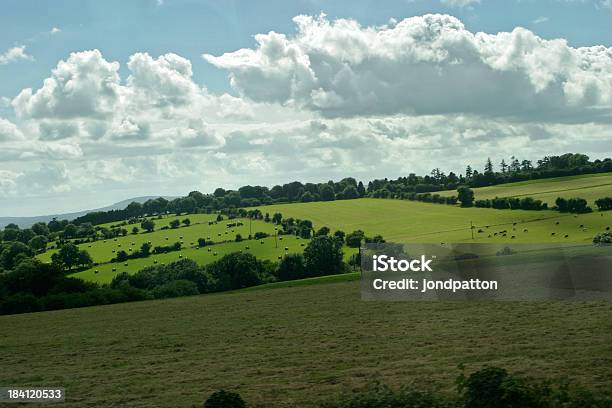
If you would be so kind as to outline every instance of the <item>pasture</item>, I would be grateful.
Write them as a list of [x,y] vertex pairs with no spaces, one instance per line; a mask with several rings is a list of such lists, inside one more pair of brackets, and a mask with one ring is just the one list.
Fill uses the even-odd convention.
[[[612,212],[607,212],[576,215],[547,211],[504,210],[472,208],[400,200],[382,199],[360,199],[338,201],[289,204],[259,207],[262,212],[281,212],[284,217],[310,218],[317,227],[324,225],[349,232],[358,229],[364,230],[367,235],[381,234],[387,241],[401,242],[405,243],[474,242],[496,243],[503,242],[537,243],[556,242],[590,242],[595,234],[612,225]],[[474,239],[472,239],[471,221],[474,226]]]
[[[567,378],[593,391],[611,395],[610,363],[612,323],[609,302],[488,302],[468,303],[446,302],[365,302],[360,300],[359,281],[304,285],[299,282],[268,285],[276,289],[251,288],[246,291],[0,317],[0,346],[3,368],[0,372],[0,383],[15,385],[58,385],[66,387],[68,407],[98,406],[165,407],[199,407],[208,394],[219,388],[235,390],[256,407],[312,407],[328,396],[359,389],[376,380],[396,386],[406,385],[418,390],[434,389],[449,393],[459,372],[457,365],[463,362],[468,373],[487,365],[501,366],[516,374],[541,378]],[[330,277],[308,280],[328,282]]]
[[[506,242],[527,243],[539,243],[590,242],[595,234],[612,226],[612,212],[595,213],[576,215],[547,211],[504,210],[469,208],[409,201],[381,199],[359,199],[325,202],[284,204],[260,207],[263,213],[281,212],[283,216],[312,220],[316,229],[327,225],[332,232],[338,229],[348,233],[357,229],[364,230],[369,237],[380,233],[387,241],[410,243],[471,242],[502,243]],[[275,260],[286,253],[302,252],[308,241],[292,236],[275,237],[274,224],[258,221],[240,220],[244,225],[228,228],[226,224],[238,220],[225,220],[213,225],[208,224],[215,216],[202,214],[188,216],[193,222],[190,226],[144,233],[132,234],[122,237],[81,244],[79,247],[88,251],[98,265],[73,275],[81,278],[102,283],[109,283],[115,275],[121,272],[134,273],[147,266],[175,261],[181,258],[192,259],[201,264],[206,264],[221,256],[234,251],[248,251],[260,259]],[[151,242],[153,247],[183,242],[183,250],[117,263],[109,263],[118,250],[138,250],[143,242]],[[249,240],[234,242],[235,236],[239,233],[245,238],[259,231],[272,235],[261,240]],[[196,247],[199,237],[223,243],[201,248]],[[43,261],[50,261],[54,249],[38,256]],[[345,259],[356,250],[345,247]],[[165,223],[174,218],[183,219],[187,216],[163,218]]]
[[[593,174],[525,181],[498,185],[473,189],[475,194],[475,199],[491,199],[497,197],[516,197],[520,198],[529,196],[547,203],[551,207],[555,204],[556,197],[569,198],[584,198],[595,211],[594,201],[600,198],[612,196],[612,173],[602,173],[600,174]],[[455,191],[444,191],[438,194],[446,196],[456,195]]]

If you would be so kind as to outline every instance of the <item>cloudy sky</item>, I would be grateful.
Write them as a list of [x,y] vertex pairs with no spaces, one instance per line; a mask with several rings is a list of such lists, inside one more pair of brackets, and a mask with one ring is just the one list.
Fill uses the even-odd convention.
[[195,189],[208,193],[218,186],[231,188],[246,184],[270,185],[295,180],[316,182],[352,176],[363,180],[428,172],[434,167],[461,172],[468,163],[480,169],[489,155],[496,162],[513,155],[529,159],[572,151],[600,158],[612,155],[612,0],[494,0],[314,1],[202,1],[170,0],[114,1],[4,1],[0,21],[0,216],[35,215],[94,208],[139,195],[183,195]]

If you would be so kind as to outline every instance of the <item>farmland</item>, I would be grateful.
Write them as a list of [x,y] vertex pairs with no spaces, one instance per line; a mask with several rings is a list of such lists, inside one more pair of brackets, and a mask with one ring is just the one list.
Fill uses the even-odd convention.
[[[612,212],[598,212],[576,215],[547,211],[504,210],[472,208],[399,200],[365,198],[361,199],[323,202],[283,204],[259,207],[263,214],[281,212],[285,218],[289,217],[312,220],[315,229],[326,226],[333,230],[342,230],[348,233],[361,228],[369,237],[380,233],[387,241],[404,242],[486,242],[490,243],[513,242],[519,243],[566,242],[589,242],[596,233],[601,232],[612,225]],[[257,220],[226,220],[215,223],[216,215],[194,214],[187,216],[167,216],[161,219],[154,219],[157,229],[151,233],[144,232],[80,245],[81,249],[86,249],[98,265],[74,275],[83,279],[104,283],[109,283],[116,274],[124,271],[132,273],[156,263],[165,263],[184,258],[192,259],[201,264],[208,263],[225,254],[236,251],[247,251],[262,259],[274,260],[286,253],[303,251],[307,241],[288,235],[275,240],[275,225]],[[183,250],[117,263],[108,263],[119,250],[131,251],[139,249],[143,242],[150,242],[153,247],[183,242]],[[234,242],[236,234],[246,237],[257,232],[264,232],[271,235],[261,240]],[[189,217],[192,225],[160,230],[174,220],[182,220]],[[198,237],[218,243],[208,247],[198,248],[197,243]],[[41,260],[49,262],[54,250],[50,250],[38,256]],[[227,227],[227,223],[239,221],[244,225]],[[355,251],[345,247],[345,258]],[[595,193],[602,196],[612,194],[609,190]],[[525,191],[526,187],[518,186],[516,191]],[[550,188],[542,183],[535,183],[544,188]],[[580,177],[581,184],[586,182]]]
[[[469,373],[486,365],[502,366],[514,373],[542,378],[567,378],[594,391],[608,394],[612,388],[610,365],[612,323],[609,302],[493,302],[477,303],[411,302],[385,303],[360,301],[359,282],[343,282],[300,286],[270,289],[252,288],[246,291],[11,316],[0,316],[0,347],[4,369],[0,371],[0,383],[16,385],[58,384],[67,387],[67,407],[95,406],[200,406],[208,394],[219,388],[237,390],[250,403],[268,407],[311,407],[330,395],[357,389],[377,380],[396,386],[405,385],[421,390],[430,388],[450,393],[459,372],[457,365],[464,362]],[[328,282],[328,277],[312,279]]]
[[[328,395],[358,390],[375,381],[451,393],[461,363],[471,372],[488,364],[503,367],[515,374],[554,379],[566,379],[597,393],[610,396],[610,351],[612,327],[609,302],[405,302],[391,303],[365,302],[360,299],[358,273],[267,284],[238,291],[179,298],[1,317],[0,349],[3,355],[0,383],[22,385],[59,384],[67,388],[68,406],[199,406],[210,392],[222,388],[238,391],[254,406],[279,407],[313,407]],[[259,206],[261,212],[311,220],[316,230],[323,226],[348,232],[359,229],[395,242],[589,243],[594,235],[612,225],[612,211],[576,215],[545,211],[479,209],[402,200],[365,198],[361,199]],[[227,220],[214,223],[216,215],[192,214],[155,219],[156,231],[82,244],[100,265],[74,275],[89,280],[106,283],[122,270],[132,273],[146,266],[189,257],[203,264],[232,251],[249,251],[259,258],[275,260],[287,252],[300,252],[309,241],[288,235],[276,237],[273,223],[242,220],[243,225],[227,227]],[[180,241],[186,245],[182,250],[119,263],[107,263],[117,249],[137,248],[146,241],[156,246]],[[261,240],[233,241],[237,233],[245,237],[258,231],[273,235]],[[192,225],[160,230],[174,219],[190,218]],[[198,237],[218,243],[197,249]],[[520,182],[509,192],[533,188]],[[551,188],[538,182],[534,194]],[[612,195],[610,189],[596,192],[594,196]],[[39,258],[50,260],[51,250]],[[345,257],[355,250],[344,247]],[[585,197],[591,188],[585,188],[580,195]]]
[[[475,199],[491,199],[497,197],[516,197],[520,198],[529,196],[547,203],[551,208],[554,204],[557,197],[567,198],[573,198],[577,197],[584,198],[594,208],[594,201],[600,198],[608,196],[612,196],[612,173],[583,175],[525,181],[478,188],[474,189]],[[451,191],[443,191],[438,194],[445,196],[454,195],[455,193]]]

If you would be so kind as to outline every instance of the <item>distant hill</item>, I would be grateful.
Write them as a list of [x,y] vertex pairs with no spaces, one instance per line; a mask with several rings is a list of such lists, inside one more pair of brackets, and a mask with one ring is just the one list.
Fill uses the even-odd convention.
[[[157,198],[160,196],[144,196],[124,200],[105,207],[80,211],[78,212],[48,215],[25,217],[0,217],[0,229],[10,223],[15,223],[21,228],[27,228],[38,222],[48,222],[55,218],[59,220],[65,219],[70,220],[91,212],[100,211],[106,211],[125,208],[128,204],[135,201],[136,202],[143,203],[148,200]],[[161,196],[169,200],[176,198],[178,198],[173,196]]]

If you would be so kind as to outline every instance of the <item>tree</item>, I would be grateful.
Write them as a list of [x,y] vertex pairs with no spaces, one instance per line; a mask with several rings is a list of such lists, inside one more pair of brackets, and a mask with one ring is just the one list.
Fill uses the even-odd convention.
[[343,231],[339,230],[338,230],[334,232],[333,236],[341,242],[344,243],[345,235],[346,235]]
[[215,290],[222,291],[242,288],[262,284],[263,266],[251,253],[246,253],[234,252],[226,255],[217,261],[207,265],[206,270],[212,279]]
[[83,267],[89,267],[93,264],[93,260],[89,253],[85,250],[82,250],[78,251],[77,261],[77,265]]
[[43,251],[45,250],[48,243],[48,240],[46,236],[42,235],[35,235],[28,243],[28,244],[33,250],[38,252]]
[[272,220],[273,224],[281,224],[282,220],[282,214],[280,213],[274,213],[272,217]]
[[31,248],[27,245],[23,243],[19,242],[11,242],[11,243],[0,248],[4,248],[0,252],[0,264],[3,268],[8,270],[13,269],[13,267],[21,262],[22,260],[30,258],[33,256],[33,252]]
[[358,190],[359,197],[364,197],[366,194],[366,190],[362,182],[360,181],[357,187],[357,192]]
[[170,225],[170,227],[174,229],[178,228],[180,224],[179,220],[175,219],[171,221],[169,225]]
[[470,180],[471,179],[473,175],[473,171],[471,166],[469,164],[466,168],[465,175],[466,179]]
[[47,236],[49,233],[49,227],[43,222],[39,222],[34,224],[33,224],[31,228],[33,232],[37,235]]
[[319,236],[312,239],[304,251],[304,257],[306,269],[309,276],[319,276],[337,274],[344,272],[342,245],[339,241],[328,236]]
[[144,257],[146,257],[150,255],[152,244],[148,243],[149,242],[144,242],[141,246],[140,251],[139,251],[141,256]]
[[484,168],[484,173],[487,174],[492,174],[494,171],[492,162],[490,158],[488,158]]
[[71,243],[67,243],[60,248],[58,252],[54,253],[52,256],[52,262],[57,265],[62,269],[70,270],[74,266],[78,265],[79,259],[79,250],[77,246]]
[[155,223],[153,220],[147,219],[141,223],[141,228],[142,228],[148,232],[153,232],[155,227]]
[[138,234],[139,232],[139,228],[135,226],[132,229],[132,234]]
[[462,186],[457,189],[458,196],[457,198],[461,203],[461,207],[473,207],[474,197],[473,189],[472,191],[469,187],[463,186]]
[[316,230],[315,236],[325,236],[329,234],[330,233],[330,229],[328,227],[324,226],[317,231]]
[[361,230],[355,230],[347,235],[345,240],[348,247],[354,248],[358,248],[362,245],[361,244],[365,237],[365,233]]
[[283,257],[279,263],[277,271],[277,276],[280,281],[285,281],[290,280],[301,279],[309,276],[306,269],[304,257],[302,254],[289,254]]
[[335,193],[333,188],[327,184],[325,184],[321,186],[319,193],[322,201],[330,201],[335,200]]
[[77,227],[73,224],[69,224],[64,227],[63,234],[64,238],[72,238],[76,236],[77,234]]
[[312,193],[308,191],[307,191],[303,193],[300,199],[301,202],[310,202],[314,201],[314,197]]
[[508,167],[508,166],[505,161],[503,158],[500,164],[501,169],[502,173],[504,173],[505,174]]
[[182,220],[182,222],[185,226],[189,226],[191,222],[189,218],[186,218]]
[[352,199],[359,198],[359,194],[357,190],[354,186],[350,185],[343,190],[342,194],[344,199]]

